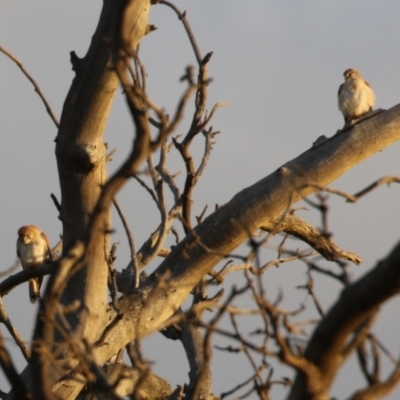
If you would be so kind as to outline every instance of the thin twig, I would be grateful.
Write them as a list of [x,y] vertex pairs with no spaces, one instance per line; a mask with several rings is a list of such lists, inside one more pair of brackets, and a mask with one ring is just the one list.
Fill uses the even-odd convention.
[[391,183],[400,183],[400,177],[394,176],[389,176],[381,178],[373,183],[362,190],[353,195],[353,197],[357,200],[377,187],[385,183],[389,185]]
[[200,63],[202,59],[201,56],[199,48],[195,39],[194,35],[186,18],[186,12],[182,13],[174,4],[170,2],[165,0],[161,0],[160,3],[170,7],[171,8],[175,11],[178,16],[178,17],[182,22],[189,38],[191,44],[196,57],[198,63]]
[[23,73],[33,85],[35,90],[38,94],[45,106],[47,112],[58,129],[59,127],[59,123],[52,109],[41,90],[39,86],[33,78],[28,72],[23,65],[19,59],[18,59],[13,55],[1,46],[0,47],[0,52],[4,53],[7,57],[8,57],[15,63],[16,63]]
[[14,390],[17,398],[23,400],[28,400],[26,399],[32,400],[32,398],[28,392],[23,381],[19,375],[6,348],[2,334],[0,332],[0,365],[3,369],[4,373]]
[[323,317],[325,316],[325,312],[324,312],[319,300],[315,293],[314,288],[314,281],[310,273],[308,273],[308,277],[307,284],[303,286],[299,286],[296,288],[301,288],[306,289],[308,293],[311,297],[313,300],[315,306],[320,316]]
[[168,146],[166,142],[164,142],[160,150],[160,159],[159,163],[156,168],[156,169],[162,178],[167,184],[171,191],[174,197],[174,200],[176,205],[180,203],[181,193],[173,178],[168,171],[166,163],[168,150]]
[[10,320],[4,307],[1,296],[0,297],[0,322],[4,323],[4,324],[11,335],[20,349],[23,355],[27,362],[29,362],[31,355],[31,354],[24,341],[19,333],[13,325]]
[[138,175],[134,175],[133,177],[140,185],[146,189],[146,190],[150,195],[158,207],[158,200],[156,196],[154,191],[140,178],[139,177]]
[[266,368],[266,366],[260,366],[255,374],[251,376],[243,382],[239,384],[232,389],[226,392],[221,393],[220,396],[223,400],[223,398],[228,396],[239,390],[253,381],[257,376],[259,372],[261,372],[262,369]]
[[331,188],[313,183],[307,183],[304,187],[311,187],[323,192],[332,193],[344,198],[349,202],[354,203],[360,198],[374,189],[378,187],[383,184],[400,183],[400,177],[394,176],[388,176],[379,179],[360,191],[353,195],[343,191],[336,189]]
[[139,265],[137,257],[136,252],[133,236],[128,223],[122,210],[116,198],[114,198],[113,203],[123,224],[128,240],[129,245],[130,249],[131,262],[134,275],[134,288],[139,288]]
[[13,265],[5,270],[5,271],[0,272],[0,278],[2,278],[9,275],[19,267],[20,263],[18,259],[17,259]]

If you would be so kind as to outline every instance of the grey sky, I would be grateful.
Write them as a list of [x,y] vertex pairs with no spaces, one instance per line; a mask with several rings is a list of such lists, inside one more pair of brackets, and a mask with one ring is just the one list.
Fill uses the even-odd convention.
[[[344,70],[351,67],[359,69],[375,90],[378,108],[390,108],[399,102],[400,80],[399,1],[339,1],[181,0],[174,3],[185,9],[203,54],[215,51],[209,66],[213,82],[210,87],[210,107],[216,102],[226,101],[228,105],[217,112],[212,124],[220,133],[207,169],[195,193],[195,213],[199,214],[206,203],[211,211],[216,203],[225,203],[238,191],[272,172],[285,162],[308,149],[319,135],[332,136],[344,123],[337,107],[336,93]],[[0,206],[2,269],[7,269],[15,260],[16,231],[20,226],[33,223],[41,227],[55,244],[62,229],[49,193],[59,194],[53,141],[56,129],[31,85],[12,62],[0,53],[0,115],[2,138],[0,165],[0,185],[3,189]],[[16,0],[3,0],[0,6],[0,44],[17,56],[38,82],[59,117],[73,75],[68,52],[74,49],[80,57],[86,52],[101,9],[101,2],[76,0],[31,2]],[[355,277],[362,274],[391,249],[398,239],[400,186],[380,188],[356,204],[347,204],[342,199],[331,198],[330,227],[338,244],[361,255],[364,260],[363,266],[350,268]],[[182,26],[172,11],[161,5],[151,9],[150,21],[159,28],[141,42],[141,54],[148,73],[149,92],[155,102],[172,113],[183,87],[178,81],[187,64],[194,64],[194,58]],[[384,175],[399,175],[398,143],[349,172],[330,186],[354,193]],[[159,216],[147,196],[135,186],[123,190],[120,199],[134,229],[136,239],[139,245],[156,226]],[[156,360],[155,371],[176,385],[187,380],[184,356],[178,345],[155,335],[146,357]],[[119,90],[104,140],[117,152],[110,167],[111,171],[124,159],[131,145],[132,129],[123,99]],[[12,320],[28,341],[36,308],[29,303],[26,284],[5,297],[4,302]],[[399,353],[399,323],[390,324],[398,315],[398,299],[391,302],[379,320],[375,330],[395,355]],[[234,378],[224,375],[235,361],[234,356],[218,356],[214,380],[214,391],[219,394],[241,380],[241,363],[235,367]],[[270,275],[271,290],[284,286],[289,290],[304,281],[304,267],[284,266]],[[351,393],[352,370],[349,366],[340,377],[334,394],[342,399]],[[332,287],[330,282],[321,280],[320,292],[326,309],[337,296],[338,287]],[[114,241],[121,241],[118,267],[124,267],[129,254],[122,230],[118,225]],[[182,365],[174,371],[168,367],[169,358],[179,354]],[[317,224],[319,220],[314,212],[303,211],[299,215]],[[23,369],[24,363],[15,347],[14,355],[19,367]],[[171,171],[182,169],[181,164],[172,162]],[[7,387],[0,372],[0,389]],[[187,124],[181,126],[177,133],[185,132]],[[398,398],[399,390],[389,398]],[[160,360],[157,352],[164,352]]]

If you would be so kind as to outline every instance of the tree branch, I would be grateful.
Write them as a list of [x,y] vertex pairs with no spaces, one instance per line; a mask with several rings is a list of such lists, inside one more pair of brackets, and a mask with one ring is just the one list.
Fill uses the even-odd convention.
[[362,262],[362,259],[354,253],[348,252],[341,249],[333,242],[333,240],[325,235],[309,223],[295,215],[291,214],[287,214],[283,219],[281,216],[276,217],[262,225],[260,229],[276,234],[281,231],[296,237],[307,243],[329,261],[333,261],[336,259],[346,259],[358,265]]
[[313,399],[322,398],[327,395],[328,391],[338,370],[349,354],[346,350],[349,336],[376,313],[382,303],[400,292],[400,271],[398,267],[400,263],[400,244],[398,244],[386,259],[378,263],[378,265],[361,279],[345,288],[336,304],[331,309],[317,327],[307,347],[304,357],[318,369],[320,376],[320,386],[317,393],[311,391],[304,373],[298,373],[288,400],[295,400],[308,398]]
[[[262,225],[281,214],[287,207],[289,201],[294,202],[314,191],[309,186],[300,192],[295,189],[299,186],[304,187],[304,181],[314,181],[321,185],[326,185],[374,153],[400,139],[400,105],[390,110],[379,114],[375,117],[367,120],[344,134],[339,135],[314,149],[310,149],[265,178],[234,196],[232,200],[208,217],[200,224],[177,245],[144,287],[142,295],[135,294],[121,302],[121,310],[126,313],[129,323],[121,323],[107,335],[106,344],[97,350],[99,361],[112,356],[121,347],[133,340],[137,334],[143,335],[157,328],[176,311],[196,284],[225,256],[226,256]],[[149,304],[141,311],[143,307],[141,298],[148,297],[151,292],[156,293]],[[156,284],[158,277],[168,276],[168,283],[159,288]],[[140,314],[141,325],[137,330],[133,328],[137,323]]]

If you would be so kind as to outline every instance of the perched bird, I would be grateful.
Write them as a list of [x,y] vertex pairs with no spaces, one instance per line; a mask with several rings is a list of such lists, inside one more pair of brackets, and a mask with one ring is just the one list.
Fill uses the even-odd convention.
[[[52,254],[47,236],[33,225],[22,226],[18,231],[17,248],[17,254],[25,271],[36,267],[44,263],[48,259],[52,259]],[[40,288],[42,281],[42,276],[37,278],[33,278],[29,280],[29,294],[31,303],[35,303],[40,296]]]
[[358,70],[349,68],[343,74],[346,81],[339,87],[338,96],[338,106],[344,117],[346,123],[350,123],[370,112],[375,102],[375,95],[371,87],[367,82],[363,80],[362,76]]

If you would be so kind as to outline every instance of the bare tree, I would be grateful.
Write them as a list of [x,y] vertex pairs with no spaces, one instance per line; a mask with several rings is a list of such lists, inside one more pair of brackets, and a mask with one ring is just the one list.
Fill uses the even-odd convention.
[[[205,218],[206,209],[196,218],[192,211],[192,193],[210,157],[216,132],[210,122],[220,103],[207,110],[208,65],[213,53],[202,54],[184,14],[168,1],[155,1],[176,13],[183,24],[195,55],[197,67],[188,67],[181,79],[187,85],[171,117],[146,94],[146,72],[140,61],[138,47],[141,38],[153,30],[147,18],[152,5],[149,0],[105,0],[99,22],[88,52],[82,59],[71,52],[71,62],[76,75],[65,101],[59,123],[37,85],[18,60],[4,49],[0,50],[14,60],[35,85],[58,129],[56,152],[62,201],[53,198],[63,225],[62,253],[57,260],[32,270],[16,273],[0,282],[0,294],[5,295],[17,285],[34,277],[50,274],[50,279],[41,300],[31,350],[27,348],[2,306],[0,317],[27,360],[27,366],[20,376],[16,371],[4,341],[0,336],[0,363],[13,389],[2,398],[15,399],[135,398],[213,399],[211,384],[212,340],[218,334],[238,344],[220,350],[244,353],[255,372],[220,397],[225,397],[243,388],[262,399],[270,399],[270,389],[276,385],[287,386],[288,399],[328,399],[333,380],[346,359],[356,351],[367,386],[349,395],[351,399],[377,399],[389,393],[399,381],[399,361],[390,354],[370,330],[381,305],[399,292],[399,245],[363,279],[353,283],[348,275],[346,262],[361,263],[359,255],[342,249],[332,241],[327,225],[326,191],[353,201],[383,183],[400,182],[398,177],[388,177],[353,195],[327,188],[328,184],[365,159],[400,139],[400,106],[371,115],[331,137],[318,139],[312,147],[258,182],[244,189]],[[287,310],[280,306],[280,298],[271,301],[266,294],[264,278],[270,266],[294,260],[305,262],[309,272],[308,281],[299,287],[308,293],[320,318],[311,321],[299,320],[301,309]],[[170,339],[181,341],[189,361],[189,383],[175,390],[163,379],[155,375],[141,353],[140,338],[157,330]],[[103,142],[103,133],[118,85],[123,87],[133,124],[133,139],[131,154],[111,177],[107,178],[107,163],[111,156]],[[151,197],[160,213],[160,224],[139,248],[115,195],[134,178]],[[131,256],[124,271],[116,271],[113,266],[118,247],[110,242],[110,211],[115,206],[126,230]],[[344,286],[341,296],[328,312],[324,311],[314,291],[314,273],[322,273]],[[293,204],[315,192],[318,200],[306,200],[321,212],[323,229],[317,229],[295,215]],[[227,274],[243,271],[245,285],[206,297],[209,285],[222,285]],[[238,317],[246,314],[259,316],[262,325],[254,341],[243,332]],[[186,170],[182,183],[168,170],[168,158],[173,151],[183,160]],[[277,248],[277,258],[264,263],[262,251],[271,238],[281,234],[285,237]],[[176,129],[182,119],[183,111],[191,100],[195,104],[189,128],[183,137],[176,136]],[[271,358],[292,368],[296,374],[294,382],[278,375],[270,365]],[[298,238],[310,245],[311,250],[304,253],[290,249],[285,243],[287,235]],[[382,378],[378,367],[383,353],[393,361],[393,374]],[[204,155],[198,165],[193,158],[190,148],[194,140],[204,140]],[[235,299],[247,295],[253,300],[253,307],[247,310],[234,307]],[[316,253],[332,262],[339,272],[323,268],[312,258]],[[165,258],[149,277],[141,271],[157,257]],[[250,248],[245,256],[231,253],[247,240]],[[191,295],[192,307],[184,313],[182,305]],[[229,317],[231,330],[221,324],[222,317]],[[207,309],[216,310],[211,318],[202,318]],[[168,249],[172,237],[176,243]]]

